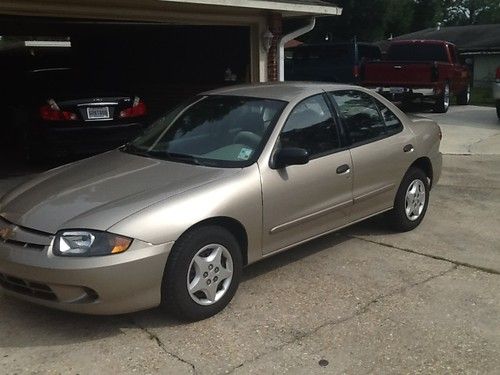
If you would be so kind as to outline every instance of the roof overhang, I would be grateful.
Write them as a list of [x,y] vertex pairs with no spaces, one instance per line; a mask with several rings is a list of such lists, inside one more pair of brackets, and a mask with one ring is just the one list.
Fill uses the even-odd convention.
[[332,5],[301,4],[296,2],[277,1],[269,0],[159,0],[168,3],[187,3],[203,5],[221,6],[239,8],[244,8],[264,10],[269,10],[283,13],[284,16],[317,15],[329,16],[342,14],[342,8]]
[[289,2],[285,0],[274,1],[270,0],[64,0],[0,0],[0,15],[33,16],[41,17],[93,19],[129,21],[152,21],[182,23],[204,23],[204,19],[208,17],[241,18],[266,15],[270,12],[280,13],[285,17],[316,16],[327,16],[338,15],[342,14],[342,9],[334,5],[325,5],[320,1],[313,1],[309,4],[301,3],[295,0]]

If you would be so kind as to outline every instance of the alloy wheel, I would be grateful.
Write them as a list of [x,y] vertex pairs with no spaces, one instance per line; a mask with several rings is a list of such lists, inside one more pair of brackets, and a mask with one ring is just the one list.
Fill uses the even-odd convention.
[[211,244],[205,246],[198,251],[193,258],[188,269],[187,278],[187,287],[190,297],[197,303],[204,306],[212,305],[222,298],[230,288],[233,274],[233,259],[228,249],[222,245],[218,244]]
[[425,204],[426,200],[426,191],[424,183],[421,180],[417,179],[410,183],[406,192],[405,201],[405,211],[406,215],[409,220],[414,221],[418,219],[421,215],[424,209]]

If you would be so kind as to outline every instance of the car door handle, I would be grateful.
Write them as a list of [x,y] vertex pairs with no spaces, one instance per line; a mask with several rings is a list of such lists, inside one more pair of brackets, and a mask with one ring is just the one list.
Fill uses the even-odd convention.
[[408,144],[404,146],[403,151],[406,153],[413,152],[414,150],[414,148],[412,144]]
[[336,169],[336,173],[339,174],[346,174],[350,172],[350,166],[346,164],[340,166]]

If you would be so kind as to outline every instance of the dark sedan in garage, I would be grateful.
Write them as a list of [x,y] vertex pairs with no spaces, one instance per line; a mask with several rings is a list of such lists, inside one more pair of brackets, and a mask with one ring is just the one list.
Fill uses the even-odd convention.
[[140,134],[147,122],[147,106],[141,98],[122,87],[126,85],[126,78],[113,76],[107,70],[81,70],[62,67],[31,70],[13,86],[10,108],[10,119],[11,133],[15,135],[26,158],[33,161],[57,157],[94,154],[118,147]]

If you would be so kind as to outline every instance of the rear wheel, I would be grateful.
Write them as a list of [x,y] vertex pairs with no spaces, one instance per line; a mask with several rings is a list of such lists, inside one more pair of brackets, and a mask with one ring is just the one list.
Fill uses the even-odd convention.
[[162,306],[180,319],[193,321],[205,319],[223,310],[233,297],[239,285],[242,269],[242,259],[240,246],[234,236],[227,230],[218,226],[207,226],[194,229],[185,234],[177,241],[172,250],[164,273],[162,289]]
[[457,103],[460,105],[467,105],[470,103],[471,95],[471,86],[472,85],[468,84],[466,89],[459,94],[457,96]]
[[391,227],[396,230],[402,232],[409,231],[415,228],[420,224],[424,217],[427,209],[429,198],[429,185],[428,178],[424,172],[418,168],[411,168],[406,174],[403,179],[398,190],[395,200],[394,207],[388,214]]
[[441,113],[445,113],[448,111],[450,104],[450,88],[449,83],[446,83],[441,94],[440,94],[436,100],[434,107],[434,112]]

